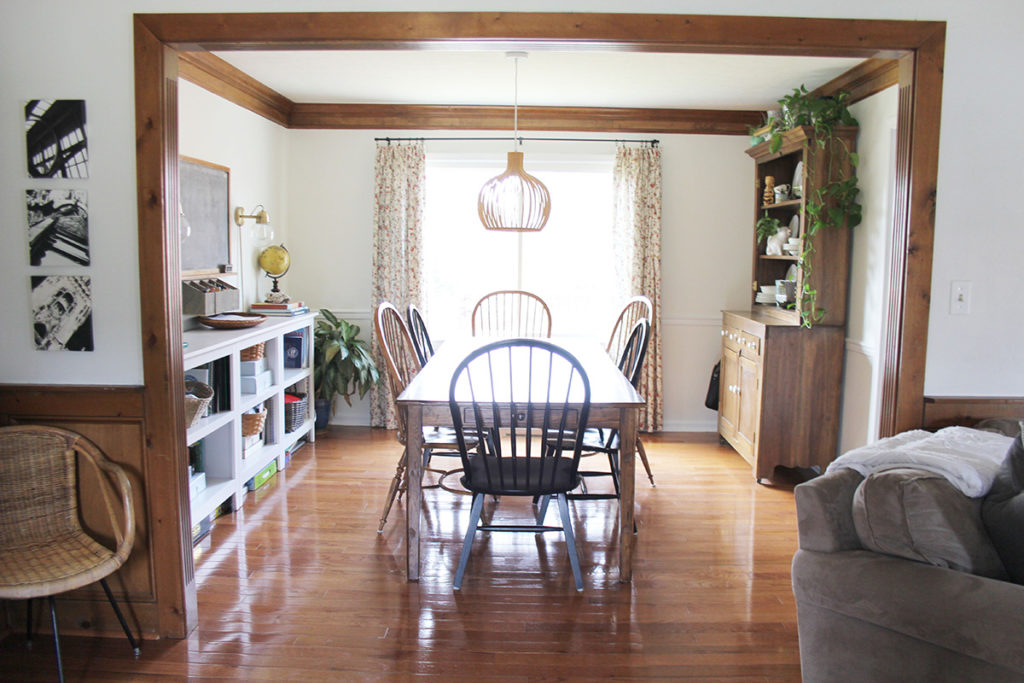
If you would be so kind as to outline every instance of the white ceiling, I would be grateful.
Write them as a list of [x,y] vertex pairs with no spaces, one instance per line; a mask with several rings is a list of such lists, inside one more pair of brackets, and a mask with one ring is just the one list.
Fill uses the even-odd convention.
[[[519,60],[518,97],[519,105],[764,110],[773,108],[778,99],[803,83],[810,91],[860,63],[861,59],[804,57],[610,52],[570,52],[542,51]],[[216,52],[218,56],[295,102],[320,103],[430,104],[453,105],[510,105],[513,98],[515,61],[499,51],[350,51],[260,51]]]

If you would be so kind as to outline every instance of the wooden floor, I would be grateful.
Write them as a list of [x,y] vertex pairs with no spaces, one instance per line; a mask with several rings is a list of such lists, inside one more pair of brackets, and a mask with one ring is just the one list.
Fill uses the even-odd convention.
[[[440,679],[513,680],[669,679],[794,681],[800,678],[795,606],[790,585],[790,563],[797,544],[792,484],[756,485],[748,465],[713,435],[644,436],[658,487],[650,488],[637,464],[638,527],[633,583],[619,584],[614,552],[616,501],[578,501],[573,513],[586,590],[576,593],[560,533],[478,535],[462,591],[453,592],[451,582],[469,512],[469,498],[434,489],[425,492],[422,578],[417,584],[405,581],[403,503],[396,505],[383,535],[376,532],[382,498],[400,450],[390,431],[335,427],[297,454],[289,468],[247,499],[242,510],[218,520],[211,534],[197,548],[199,628],[184,641],[146,641],[136,661],[124,639],[65,636],[62,640],[67,680],[223,679],[325,681],[402,680],[429,674]],[[18,634],[0,641],[0,680],[54,680],[53,640],[40,635],[30,651]],[[527,519],[530,502],[505,498],[496,514]]]

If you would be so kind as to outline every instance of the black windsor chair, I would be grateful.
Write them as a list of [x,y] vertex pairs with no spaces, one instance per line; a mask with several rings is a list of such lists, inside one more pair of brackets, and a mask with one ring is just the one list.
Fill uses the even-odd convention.
[[429,336],[425,322],[421,313],[417,307],[413,304],[409,304],[407,311],[407,319],[408,327],[416,354],[421,365],[425,365],[428,360],[434,355],[434,349]]
[[[455,370],[450,384],[449,403],[464,471],[461,484],[473,494],[472,510],[453,586],[459,590],[477,531],[563,531],[577,591],[584,589],[566,495],[579,485],[578,465],[590,406],[590,381],[578,360],[562,348],[540,339],[511,339],[490,343],[469,354]],[[482,507],[487,496],[557,497],[562,526],[545,526],[538,515],[535,524],[509,524],[481,523]],[[502,439],[475,439],[475,433],[501,433]],[[555,444],[569,444],[572,448],[550,447],[548,436],[556,435]]]

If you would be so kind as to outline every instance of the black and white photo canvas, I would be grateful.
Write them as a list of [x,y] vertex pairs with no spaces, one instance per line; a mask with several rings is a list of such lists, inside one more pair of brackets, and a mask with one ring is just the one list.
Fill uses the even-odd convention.
[[84,100],[59,99],[55,100],[40,99],[27,101],[25,111],[27,163],[29,176],[33,178],[88,178],[88,155],[86,125],[86,109]]
[[73,265],[86,266],[90,265],[87,194],[84,190],[26,190],[26,200],[29,238],[30,264],[34,266],[62,266]]
[[52,275],[48,276],[31,276],[31,300],[35,346],[40,350],[93,351],[91,278],[87,276]]

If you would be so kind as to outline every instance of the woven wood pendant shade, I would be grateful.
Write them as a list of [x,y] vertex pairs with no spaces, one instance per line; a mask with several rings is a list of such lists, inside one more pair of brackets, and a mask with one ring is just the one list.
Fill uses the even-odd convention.
[[527,173],[523,168],[523,152],[509,152],[507,167],[503,173],[484,184],[478,196],[478,211],[481,222],[486,229],[491,230],[525,232],[541,230],[547,223],[550,212],[550,195],[546,187],[541,181]]

